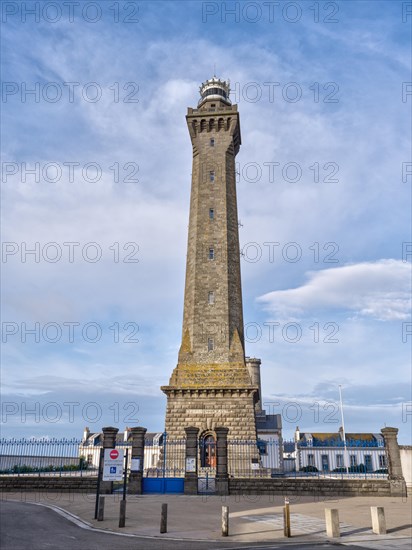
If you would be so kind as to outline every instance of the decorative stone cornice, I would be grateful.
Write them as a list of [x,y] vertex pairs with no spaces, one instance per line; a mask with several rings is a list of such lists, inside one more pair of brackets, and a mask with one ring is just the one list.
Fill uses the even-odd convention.
[[180,364],[175,368],[168,384],[172,387],[193,389],[212,388],[240,388],[251,387],[252,385],[249,373],[244,362],[238,361],[238,362],[218,364],[192,364],[188,363]]
[[234,388],[225,387],[213,388],[185,388],[173,386],[161,386],[161,390],[168,396],[175,397],[211,398],[222,397],[252,397],[258,390],[257,386],[253,386]]

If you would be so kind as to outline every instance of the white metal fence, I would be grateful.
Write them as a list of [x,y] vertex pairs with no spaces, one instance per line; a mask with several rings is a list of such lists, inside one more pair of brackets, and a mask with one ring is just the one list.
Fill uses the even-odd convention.
[[[288,454],[284,453],[284,447],[278,439],[270,439],[257,441],[228,440],[228,473],[233,478],[252,477],[273,477],[281,474],[290,477],[305,477],[321,476],[329,478],[386,478],[388,474],[386,449],[381,445],[350,441],[346,446],[338,445],[334,446],[288,445]],[[75,439],[0,439],[0,475],[71,475],[88,476],[97,475],[101,447],[101,443],[93,444]],[[160,438],[145,440],[144,465],[144,477],[184,477],[185,471],[186,440],[169,440],[162,433]],[[199,446],[199,477],[214,477],[217,464],[210,459],[207,465],[202,454],[205,450]],[[118,447],[131,448],[131,442],[116,443]]]
[[97,471],[100,449],[96,447],[90,448],[85,453],[81,451],[82,441],[75,439],[0,439],[0,475],[12,474],[19,475],[55,475],[59,476],[66,475],[75,475],[84,476],[97,475]]

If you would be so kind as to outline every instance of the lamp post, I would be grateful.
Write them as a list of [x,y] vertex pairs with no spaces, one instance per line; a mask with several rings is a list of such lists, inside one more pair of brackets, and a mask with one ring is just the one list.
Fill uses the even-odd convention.
[[346,470],[347,474],[349,470],[348,467],[349,467],[348,460],[347,451],[346,436],[344,420],[343,404],[342,397],[342,389],[340,384],[339,383],[339,387],[340,409],[341,413],[342,429],[343,436],[344,450],[344,466]]

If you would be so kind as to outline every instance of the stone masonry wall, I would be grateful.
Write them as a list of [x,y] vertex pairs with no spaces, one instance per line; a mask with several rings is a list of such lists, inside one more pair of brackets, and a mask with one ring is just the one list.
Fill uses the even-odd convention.
[[95,492],[97,485],[97,477],[56,477],[52,476],[48,477],[44,476],[0,476],[0,492],[12,492],[16,491],[31,492],[31,491],[54,492],[58,491],[63,492],[81,493],[82,492]]
[[[243,349],[243,321],[240,270],[240,259],[235,174],[235,158],[234,135],[239,134],[239,119],[235,105],[232,111],[218,110],[188,115],[187,120],[194,150],[190,211],[183,328],[183,338],[188,331],[192,353],[191,362],[199,364],[215,362],[224,363],[230,361],[230,344],[237,329]],[[214,350],[208,350],[208,338],[214,339]],[[209,292],[214,292],[214,304],[208,302]],[[214,259],[209,259],[209,251],[212,247],[214,251]],[[178,362],[185,361],[181,355]],[[214,217],[209,214],[212,208]],[[213,146],[209,145],[213,138]]]
[[[249,479],[239,479],[229,478],[229,494],[234,495],[268,494],[279,495],[297,495],[318,497],[361,496],[402,496],[406,498],[406,494],[398,494],[389,480],[380,479],[360,480],[356,479],[348,480],[306,479],[263,478]],[[23,492],[51,492],[92,493],[96,491],[97,478],[72,478],[21,476],[1,476],[0,481],[0,493]]]
[[256,440],[256,431],[254,419],[253,391],[249,390],[240,391],[218,390],[214,392],[206,390],[196,392],[188,390],[184,392],[179,392],[175,395],[169,394],[166,415],[166,431],[170,439],[179,439],[185,437],[184,427],[191,426],[199,428],[199,436],[208,429],[213,431],[216,427],[223,426],[229,428],[228,439],[235,439]]
[[264,494],[287,495],[318,496],[389,496],[407,496],[405,495],[397,494],[388,480],[374,479],[331,480],[323,479],[282,479],[278,478],[264,479],[237,479],[229,478],[229,494],[233,495]]

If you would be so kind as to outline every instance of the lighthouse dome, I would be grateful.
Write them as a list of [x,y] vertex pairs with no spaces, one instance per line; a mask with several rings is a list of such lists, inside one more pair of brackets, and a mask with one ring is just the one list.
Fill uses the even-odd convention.
[[205,81],[200,87],[200,91],[201,99],[199,100],[198,107],[200,107],[205,101],[214,100],[221,100],[226,104],[230,106],[231,102],[229,98],[230,90],[230,82],[228,81],[222,80],[216,77],[210,79]]

